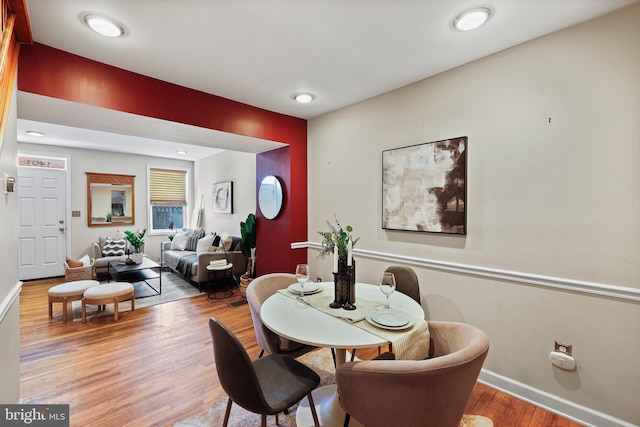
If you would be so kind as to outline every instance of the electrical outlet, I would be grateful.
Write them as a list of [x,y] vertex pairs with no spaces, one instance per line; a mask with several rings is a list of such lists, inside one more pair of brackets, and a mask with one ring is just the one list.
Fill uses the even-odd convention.
[[80,211],[72,211],[72,217],[80,217],[81,215]]
[[570,344],[563,343],[559,341],[555,340],[555,351],[563,353],[569,356],[573,355],[572,354],[572,345]]

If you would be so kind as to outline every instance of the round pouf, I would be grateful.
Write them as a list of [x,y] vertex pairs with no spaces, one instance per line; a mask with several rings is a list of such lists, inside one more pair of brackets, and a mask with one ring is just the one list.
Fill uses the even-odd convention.
[[104,305],[112,303],[114,304],[114,321],[118,321],[118,308],[119,302],[131,299],[131,310],[135,310],[135,294],[133,285],[125,282],[114,282],[88,288],[84,293],[84,297],[82,300],[82,318],[83,322],[86,322],[86,305]]
[[78,281],[73,281],[54,286],[49,289],[48,294],[49,318],[52,318],[52,303],[57,302],[61,302],[63,305],[63,321],[67,322],[67,302],[79,300],[83,299],[84,292],[90,288],[99,285],[99,282],[95,280],[80,280]]

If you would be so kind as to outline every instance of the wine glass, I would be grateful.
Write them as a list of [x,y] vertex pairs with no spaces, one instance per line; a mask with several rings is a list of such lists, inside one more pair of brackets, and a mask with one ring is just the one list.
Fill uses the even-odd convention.
[[301,297],[304,297],[304,285],[308,280],[310,275],[309,264],[297,264],[295,273],[297,281],[300,285],[300,289]]
[[389,296],[395,291],[396,287],[396,283],[394,273],[385,272],[380,275],[379,282],[379,287],[381,291],[386,297],[386,307],[384,308],[390,309],[389,300]]

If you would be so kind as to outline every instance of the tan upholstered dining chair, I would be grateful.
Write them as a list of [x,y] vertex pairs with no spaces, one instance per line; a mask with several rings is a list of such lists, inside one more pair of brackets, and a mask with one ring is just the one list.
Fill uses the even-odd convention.
[[340,403],[348,414],[367,427],[405,426],[442,427],[458,427],[468,401],[489,349],[488,335],[476,327],[460,322],[428,322],[431,342],[429,358],[421,361],[395,360],[378,360],[347,362],[337,367],[336,378]]
[[282,354],[295,358],[318,348],[289,340],[276,334],[267,328],[262,322],[260,315],[260,310],[263,302],[280,289],[285,289],[290,285],[297,282],[294,274],[286,273],[271,273],[259,277],[253,280],[246,289],[246,296],[250,310],[256,336],[258,343],[262,350],[259,357],[262,357],[265,351],[269,354]]
[[209,326],[212,338],[216,369],[222,386],[228,396],[228,400],[223,423],[224,427],[228,425],[231,408],[234,402],[250,412],[261,414],[261,426],[266,427],[266,415],[275,415],[278,426],[278,413],[286,410],[306,396],[308,398],[315,426],[319,427],[319,423],[311,393],[320,383],[320,379],[317,373],[310,368],[294,359],[283,355],[271,355],[251,361],[246,351],[235,335],[218,320],[212,316],[209,321]]

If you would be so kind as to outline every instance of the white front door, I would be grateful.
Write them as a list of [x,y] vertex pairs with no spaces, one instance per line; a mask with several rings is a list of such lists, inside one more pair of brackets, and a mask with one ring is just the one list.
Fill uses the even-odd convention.
[[66,190],[66,172],[61,170],[18,167],[17,193],[18,199],[18,242],[19,280],[27,280],[64,275],[64,265],[66,250],[66,226],[65,222]]

